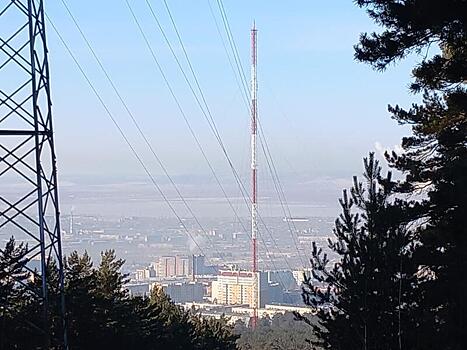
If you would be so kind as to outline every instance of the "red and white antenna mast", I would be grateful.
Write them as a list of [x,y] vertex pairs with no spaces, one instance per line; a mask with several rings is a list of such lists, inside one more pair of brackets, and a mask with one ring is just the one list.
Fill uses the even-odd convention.
[[252,61],[251,70],[251,160],[252,182],[252,195],[251,218],[252,251],[253,273],[254,280],[253,285],[253,312],[252,327],[255,328],[257,324],[258,318],[259,295],[258,282],[257,244],[257,235],[258,231],[257,218],[257,141],[257,44],[256,40],[257,34],[257,30],[254,23],[251,32],[251,57]]

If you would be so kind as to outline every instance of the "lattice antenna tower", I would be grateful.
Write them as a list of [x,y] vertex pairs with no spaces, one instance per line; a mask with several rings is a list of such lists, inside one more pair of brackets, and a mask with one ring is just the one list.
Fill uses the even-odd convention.
[[[56,160],[52,120],[48,56],[46,39],[44,5],[42,0],[0,0],[0,241],[5,241],[13,235],[17,242],[27,243],[27,252],[21,260],[27,273],[8,277],[15,279],[17,285],[26,286],[31,297],[39,301],[43,311],[41,315],[24,320],[25,326],[30,326],[44,342],[44,348],[67,348],[67,343],[64,318],[63,265],[61,245]],[[48,278],[47,270],[53,265],[57,267],[58,278]]]
[[252,325],[255,329],[258,319],[259,295],[259,280],[257,254],[257,236],[258,232],[257,215],[257,160],[257,78],[257,30],[254,23],[251,32],[251,147],[251,165],[252,181],[251,188],[252,192],[251,221],[252,251],[252,267],[254,280],[253,283],[253,312]]

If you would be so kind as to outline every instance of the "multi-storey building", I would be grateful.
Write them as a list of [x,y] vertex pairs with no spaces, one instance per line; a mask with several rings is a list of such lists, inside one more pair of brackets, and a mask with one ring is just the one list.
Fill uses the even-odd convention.
[[192,258],[192,270],[194,275],[204,275],[205,273],[205,256],[203,255],[193,255]]
[[[216,281],[212,281],[212,296],[213,302],[220,304],[233,305],[244,305],[246,304],[252,306],[254,298],[253,292],[254,282],[254,273],[250,271],[243,271],[232,269],[228,270],[220,270]],[[267,274],[263,272],[258,272],[258,292],[259,306],[264,305],[264,298],[260,297],[268,290]]]
[[163,256],[159,258],[158,271],[158,277],[174,277],[176,274],[176,260],[175,256]]
[[181,276],[186,277],[190,275],[191,268],[190,259],[188,256],[176,256],[175,259],[175,268],[176,276]]
[[173,301],[177,303],[194,302],[203,302],[204,290],[203,284],[194,282],[189,282],[187,283],[177,283],[165,284],[161,285],[163,290]]
[[161,256],[157,265],[157,276],[163,278],[182,277],[186,277],[190,276],[191,272],[191,264],[189,256]]
[[152,267],[148,267],[150,268],[138,269],[135,272],[135,280],[140,281],[144,281],[148,280],[153,277],[156,277],[156,272]]

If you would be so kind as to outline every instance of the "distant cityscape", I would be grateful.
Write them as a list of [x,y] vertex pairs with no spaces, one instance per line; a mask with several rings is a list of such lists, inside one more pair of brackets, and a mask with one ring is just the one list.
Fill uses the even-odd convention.
[[[103,250],[114,249],[118,257],[127,260],[123,270],[130,278],[125,287],[134,296],[148,296],[154,288],[160,288],[176,303],[186,308],[195,308],[202,314],[215,317],[227,315],[233,323],[239,319],[247,323],[252,314],[253,292],[253,274],[251,270],[251,255],[249,234],[243,231],[240,223],[230,219],[215,218],[203,219],[201,223],[206,230],[202,231],[193,220],[183,219],[184,224],[189,230],[190,237],[175,219],[138,217],[126,217],[117,219],[72,214],[61,216],[64,255],[76,250],[81,253],[86,251],[97,265]],[[273,217],[264,219],[267,230],[260,226],[258,283],[259,317],[289,311],[298,311],[304,307],[301,296],[301,287],[304,273],[309,273],[307,264],[312,241],[321,242],[324,247],[332,229],[333,218],[323,217],[295,218]],[[8,237],[5,232],[0,238],[5,241]],[[294,242],[298,245],[299,257]]]
[[[204,219],[202,224],[206,231],[200,230],[192,220],[183,220],[195,242],[191,239],[176,220],[132,217],[113,220],[84,216],[69,216],[63,218],[64,226],[64,251],[87,250],[96,261],[101,250],[111,248],[116,249],[117,255],[127,261],[125,268],[130,280],[126,287],[131,295],[148,296],[154,288],[160,288],[176,303],[186,308],[196,308],[202,314],[217,317],[228,315],[232,323],[241,318],[247,324],[252,314],[253,294],[253,275],[251,268],[250,238],[248,233],[242,231],[240,223],[227,219]],[[287,311],[298,311],[303,307],[301,288],[304,273],[308,272],[306,263],[311,250],[311,241],[322,242],[324,247],[334,219],[316,217],[287,219],[280,217],[264,219],[269,231],[259,229],[262,236],[259,255],[260,269],[258,273],[259,295],[259,317]],[[206,251],[206,255],[199,253],[198,246]],[[298,246],[300,257],[294,244],[295,239]]]

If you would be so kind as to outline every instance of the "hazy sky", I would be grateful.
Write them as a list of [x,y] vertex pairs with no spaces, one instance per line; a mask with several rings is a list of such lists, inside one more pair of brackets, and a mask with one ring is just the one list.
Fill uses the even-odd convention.
[[[388,104],[408,105],[417,98],[410,95],[407,88],[410,78],[411,58],[381,74],[353,60],[353,45],[358,42],[359,33],[376,29],[365,13],[349,0],[317,1],[268,1],[224,0],[225,6],[243,65],[249,77],[249,30],[254,19],[259,30],[259,99],[260,117],[281,175],[286,177],[291,173],[306,174],[311,177],[349,177],[361,169],[361,158],[377,144],[393,148],[408,131],[391,120],[386,110]],[[209,174],[209,170],[196,146],[141,37],[124,0],[68,0],[69,6],[163,161],[171,174]],[[140,175],[144,174],[49,25],[48,35],[52,79],[55,125],[59,170],[62,175]],[[171,9],[221,134],[234,161],[240,172],[247,173],[249,152],[249,118],[209,8],[207,0],[167,0]],[[145,0],[130,0],[187,116],[219,174],[229,175],[227,163],[185,83],[146,6]],[[122,107],[84,44],[60,0],[46,0],[46,10],[113,112],[155,174],[162,173],[141,142]],[[178,53],[183,58],[161,0],[150,0]],[[221,21],[215,0],[210,0],[217,19]],[[260,169],[266,165],[260,161]]]

